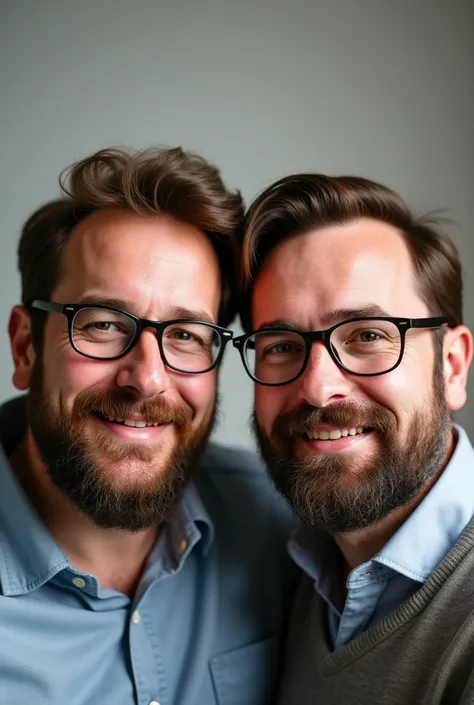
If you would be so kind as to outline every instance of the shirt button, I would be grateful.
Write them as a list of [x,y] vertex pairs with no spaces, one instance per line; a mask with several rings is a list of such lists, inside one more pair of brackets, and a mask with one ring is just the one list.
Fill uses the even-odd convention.
[[361,577],[368,578],[372,576],[373,574],[374,573],[370,570],[361,574]]
[[141,620],[141,616],[139,612],[140,611],[135,611],[132,616],[132,621],[134,624],[138,624]]
[[79,577],[75,577],[72,581],[73,584],[77,587],[82,589],[86,586],[85,580]]
[[153,700],[154,701],[150,701],[149,705],[159,705],[161,704],[157,701]]
[[188,542],[184,539],[180,542],[178,551],[181,556],[184,553],[188,546]]

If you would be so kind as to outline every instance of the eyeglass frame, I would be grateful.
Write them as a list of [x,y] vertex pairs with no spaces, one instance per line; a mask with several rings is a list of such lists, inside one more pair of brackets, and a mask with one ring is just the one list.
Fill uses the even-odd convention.
[[[103,361],[117,360],[126,356],[137,344],[143,331],[148,328],[155,330],[161,359],[166,366],[175,371],[185,374],[204,374],[216,368],[221,360],[227,344],[233,337],[233,331],[218,325],[205,321],[182,318],[163,321],[154,321],[138,317],[129,312],[106,305],[96,304],[61,304],[44,300],[34,299],[29,303],[28,308],[50,313],[59,313],[66,316],[68,323],[68,333],[70,343],[75,352],[88,359]],[[73,324],[75,316],[83,309],[100,309],[126,316],[134,322],[135,326],[134,336],[124,351],[118,355],[110,357],[99,357],[87,354],[77,348],[74,342],[73,331]],[[184,370],[171,365],[168,361],[164,352],[162,340],[164,331],[168,326],[181,323],[202,325],[215,330],[220,336],[221,346],[215,361],[205,370],[196,371]]]
[[[302,376],[307,366],[311,352],[312,343],[319,341],[323,343],[331,358],[339,368],[352,375],[364,377],[371,377],[383,375],[393,371],[401,364],[404,353],[406,332],[410,329],[437,329],[444,325],[451,325],[449,319],[444,316],[421,318],[409,318],[378,316],[352,318],[340,322],[327,329],[318,331],[301,331],[296,329],[281,327],[276,328],[265,327],[237,337],[233,338],[233,345],[239,352],[245,369],[250,378],[256,383],[265,386],[277,387],[292,383]],[[398,329],[400,336],[400,350],[397,362],[386,371],[366,373],[355,372],[346,367],[338,357],[337,352],[330,342],[330,338],[333,332],[344,325],[360,321],[385,321],[393,323]],[[253,375],[248,366],[245,353],[247,340],[254,336],[265,333],[286,333],[297,333],[305,342],[305,356],[300,370],[297,375],[284,382],[264,382]]]

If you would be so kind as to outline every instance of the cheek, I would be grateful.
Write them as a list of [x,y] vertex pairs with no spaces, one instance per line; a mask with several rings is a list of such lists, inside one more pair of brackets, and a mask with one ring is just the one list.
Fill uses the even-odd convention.
[[400,425],[404,425],[404,419],[411,418],[412,414],[426,404],[430,397],[432,384],[425,379],[425,372],[420,370],[416,372],[408,366],[402,365],[392,372],[382,376],[369,379],[359,386],[365,398],[373,401],[391,411],[396,417]]
[[424,405],[431,400],[433,387],[434,363],[434,351],[432,342],[429,334],[421,338],[411,339],[407,336],[403,358],[401,364],[394,370],[388,374],[366,379],[359,378],[358,385],[365,395],[392,411],[399,417],[407,416]]
[[90,360],[78,354],[71,346],[66,327],[55,320],[54,325],[47,326],[45,333],[45,340],[43,357],[44,373],[46,377],[48,386],[53,397],[60,397],[64,406],[70,407],[76,395],[89,387],[108,385],[114,374],[114,364]]
[[108,388],[112,387],[117,374],[116,368],[113,364],[89,360],[79,355],[69,346],[56,347],[54,355],[44,357],[44,370],[48,386],[52,396],[61,399],[62,406],[66,408],[71,407],[77,395],[87,389]]
[[179,396],[193,409],[195,417],[200,419],[208,413],[210,408],[214,405],[216,398],[217,379],[216,370],[200,375],[193,375],[183,376],[174,380],[174,386]]
[[259,424],[266,433],[270,434],[274,421],[281,412],[287,410],[291,401],[284,387],[279,388],[277,387],[273,388],[260,385],[255,385],[255,413]]

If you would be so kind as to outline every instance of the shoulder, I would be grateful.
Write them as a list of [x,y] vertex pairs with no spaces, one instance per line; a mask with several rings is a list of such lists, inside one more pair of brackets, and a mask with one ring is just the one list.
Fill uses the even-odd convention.
[[257,501],[274,501],[278,500],[278,504],[284,504],[273,485],[263,463],[255,452],[241,448],[211,443],[200,461],[197,482],[199,489],[206,491],[206,486],[211,486],[222,496],[228,496],[235,501],[243,494],[247,497],[251,495]]
[[9,454],[19,443],[26,430],[26,413],[27,395],[19,395],[3,402],[0,406],[0,442],[4,447],[6,454]]
[[267,473],[263,463],[257,454],[246,449],[211,443],[201,461],[196,483],[198,490],[214,520],[245,526],[247,530],[260,530],[271,527],[276,534],[281,533],[287,539],[295,523],[293,516],[285,500],[279,495]]
[[[222,579],[226,584],[225,593],[230,594],[243,588],[242,583],[247,586],[245,590],[251,589],[254,603],[259,602],[262,613],[275,607],[275,600],[286,600],[293,590],[296,573],[296,567],[289,555],[287,548],[288,541],[295,527],[296,521],[286,502],[276,490],[257,454],[240,448],[211,444],[202,460],[197,476],[196,487],[213,524],[215,553],[225,570],[221,571]],[[284,609],[279,602],[279,609]]]
[[201,467],[216,475],[223,474],[227,476],[229,473],[241,476],[248,476],[251,481],[254,475],[257,479],[266,474],[263,463],[255,452],[239,447],[214,443],[210,443],[207,448],[200,463]]

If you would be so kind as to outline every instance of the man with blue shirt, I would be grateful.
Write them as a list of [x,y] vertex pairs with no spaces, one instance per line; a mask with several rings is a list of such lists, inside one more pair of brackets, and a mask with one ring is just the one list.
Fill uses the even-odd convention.
[[303,572],[294,605],[279,700],[280,705],[448,705],[474,703],[474,452],[464,430],[451,422],[451,413],[465,404],[467,375],[472,356],[472,334],[462,323],[462,278],[459,257],[451,240],[426,221],[416,219],[402,200],[388,188],[362,178],[303,174],[281,179],[257,198],[246,217],[243,259],[248,286],[242,308],[242,321],[246,334],[234,340],[248,372],[256,384],[254,426],[261,451],[274,482],[302,521],[290,544],[290,554]]
[[227,190],[214,166],[179,149],[151,149],[136,153],[106,149],[74,165],[63,185],[63,196],[41,208],[25,224],[19,246],[19,264],[22,280],[22,305],[13,309],[9,324],[15,387],[28,393],[1,408],[0,493],[0,704],[11,705],[237,705],[272,702],[278,667],[279,640],[293,574],[285,548],[290,516],[251,454],[206,444],[215,418],[217,368],[232,333],[227,327],[234,315],[239,250],[236,235],[243,214],[240,196]]

